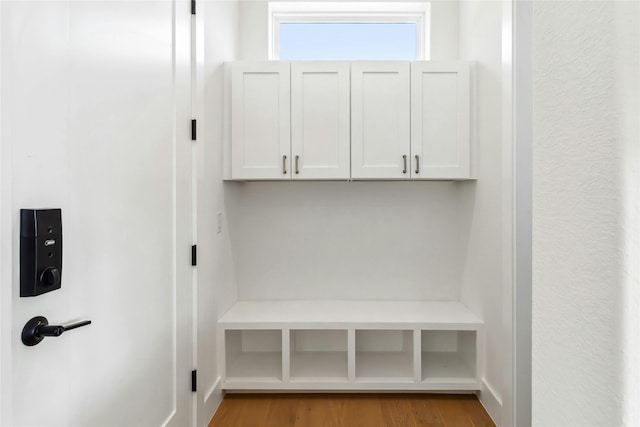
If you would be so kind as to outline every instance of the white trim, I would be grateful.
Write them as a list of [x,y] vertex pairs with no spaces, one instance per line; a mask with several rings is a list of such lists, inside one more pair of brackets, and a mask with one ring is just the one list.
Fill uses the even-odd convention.
[[[4,169],[2,164],[3,154],[2,122],[2,95],[3,91],[2,76],[2,69],[3,55],[0,51],[0,242],[6,242],[8,238],[7,236],[3,237],[4,233],[4,212],[3,207],[5,202],[3,184],[4,183],[3,174]],[[0,314],[0,425],[5,424],[3,419],[4,391],[5,383],[3,380],[3,373],[5,356],[4,351],[6,348],[4,344],[5,339],[3,319]],[[5,272],[2,243],[0,243],[0,283],[4,283],[4,276]],[[5,302],[4,291],[0,288],[0,313],[4,313],[5,309],[3,302]],[[0,47],[2,44],[2,28],[0,28]],[[0,4],[0,22],[2,22],[2,7]]]
[[[221,381],[222,381],[221,377],[217,377],[215,381],[205,395],[204,401],[207,402],[213,395],[216,391],[220,393],[221,395]],[[220,396],[220,401],[222,397],[223,396]]]
[[213,418],[224,397],[222,389],[222,377],[218,377],[211,387],[204,395],[204,399],[201,404],[205,407],[200,409],[205,415],[203,420],[206,422],[201,426],[208,426]]
[[175,408],[168,416],[165,420],[161,425],[163,427],[170,427],[177,413],[177,411]]
[[480,402],[496,425],[501,425],[501,418],[503,407],[501,399],[492,386],[483,378],[481,382],[481,389],[478,396]]
[[504,215],[503,240],[504,249],[503,270],[503,291],[504,345],[509,351],[505,353],[504,367],[504,382],[500,385],[502,396],[501,426],[532,426],[531,397],[532,372],[531,361],[531,329],[532,279],[531,260],[532,234],[531,230],[532,158],[532,77],[531,70],[533,33],[532,22],[532,2],[528,0],[510,0],[503,2],[502,37],[502,87],[503,191],[504,196],[503,211]]
[[533,3],[529,0],[513,0],[512,64],[513,92],[512,100],[513,152],[513,314],[512,322],[513,332],[512,352],[513,356],[513,426],[524,427],[532,425],[532,184],[533,143],[532,102],[533,23]]
[[531,70],[533,33],[532,22],[532,2],[528,0],[510,0],[503,3],[502,98],[503,144],[503,192],[505,196],[503,208],[505,220],[503,231],[504,238],[503,305],[505,348],[509,349],[505,358],[505,380],[502,386],[502,414],[499,425],[525,427],[532,425],[531,392],[532,377],[531,356],[531,339],[532,275],[531,264],[532,252],[531,210],[532,196],[532,75]]
[[[198,63],[199,59],[204,57],[204,27],[202,23],[204,16],[204,7],[206,2],[201,2],[195,7],[200,8],[199,13],[191,15],[190,24],[190,72],[191,84],[190,103],[192,120],[201,121],[200,126],[196,126],[197,138],[204,139],[204,127],[201,119],[203,108],[200,104],[203,100],[199,93],[204,93],[204,87],[201,77],[201,68]],[[198,177],[198,167],[199,146],[204,144],[191,144],[191,241],[194,246],[198,244],[198,204],[199,200]],[[197,372],[198,364],[198,332],[199,328],[198,319],[198,297],[199,285],[197,269],[191,269],[191,276],[191,369]],[[199,422],[198,417],[201,411],[199,407],[201,392],[191,393],[192,400],[191,404],[192,408],[191,427],[197,427]],[[205,399],[204,406],[207,407]],[[197,380],[195,385],[199,385]]]
[[513,301],[514,285],[513,261],[514,257],[513,220],[514,215],[513,194],[514,183],[513,158],[514,146],[513,129],[513,4],[515,0],[503,2],[502,19],[502,133],[503,184],[502,188],[503,200],[503,224],[502,229],[503,241],[502,280],[503,284],[502,295],[502,316],[504,320],[502,335],[505,350],[503,365],[503,371],[504,379],[501,385],[503,409],[500,417],[501,425],[506,427],[514,425],[515,402],[513,397],[515,384],[513,368],[514,364],[514,341],[513,336],[515,313]]
[[[190,94],[191,120],[198,118],[197,101],[198,79],[198,70],[197,65],[198,51],[201,47],[199,36],[198,18],[203,19],[198,15],[191,14],[190,23],[190,75],[191,81]],[[191,269],[191,340],[191,370],[197,370],[198,362],[198,279],[197,269]],[[192,145],[191,155],[191,235],[191,241],[193,245],[197,245],[197,207],[198,201],[197,172],[198,168],[197,159],[197,146]],[[191,427],[197,427],[198,423],[198,393],[191,393]],[[201,2],[197,7],[205,2]]]
[[[9,142],[11,139],[2,125],[8,121],[5,115],[12,111],[2,109],[6,95],[7,88],[4,83],[6,76],[2,65],[5,60],[5,50],[0,52],[0,285],[0,338],[0,425],[12,425],[12,386],[13,382],[12,363],[12,333],[12,305],[13,291],[18,283],[14,281],[14,262],[13,247],[14,243],[13,228],[12,193],[12,148]],[[8,7],[3,2],[0,6],[0,19],[5,12],[3,8]],[[0,28],[0,40],[2,40],[2,28]]]
[[280,24],[286,22],[358,22],[381,23],[389,22],[402,23],[416,23],[416,60],[430,60],[430,2],[417,2],[413,3],[401,2],[275,2],[268,2],[268,60],[279,60],[279,32]]

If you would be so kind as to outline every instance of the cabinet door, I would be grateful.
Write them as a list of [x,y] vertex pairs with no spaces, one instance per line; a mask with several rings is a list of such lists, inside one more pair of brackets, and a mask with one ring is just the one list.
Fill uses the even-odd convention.
[[410,178],[410,64],[406,62],[357,62],[352,64],[352,80],[351,91],[352,95],[351,116],[352,147],[351,156],[352,179],[377,179]]
[[463,179],[470,178],[470,77],[469,64],[458,62],[433,63],[427,62],[416,62],[412,64],[411,101],[411,133],[412,179]]
[[349,154],[350,147],[349,116],[349,64],[337,62],[293,62],[291,66],[291,103],[292,161],[293,179],[348,179],[350,175]]
[[252,63],[234,63],[231,72],[232,132],[231,137],[232,179],[291,179],[290,132],[290,64],[285,62],[254,62]]

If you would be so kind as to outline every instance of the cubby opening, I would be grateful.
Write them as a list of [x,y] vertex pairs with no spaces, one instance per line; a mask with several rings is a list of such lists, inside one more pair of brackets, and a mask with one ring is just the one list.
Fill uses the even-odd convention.
[[429,330],[431,331],[422,331],[421,336],[422,368],[422,381],[439,380],[460,380],[465,379],[474,380],[476,376],[476,365],[477,335],[476,331]]
[[355,362],[356,372],[356,380],[361,381],[383,381],[387,380],[412,382],[414,378],[413,369],[413,331],[409,330],[356,330],[356,358]]
[[231,380],[243,380],[258,379],[262,381],[282,381],[282,330],[226,330],[226,377]]
[[290,330],[291,366],[290,373],[291,381],[301,380],[338,381],[347,381],[348,359],[347,355],[348,341],[346,330]]

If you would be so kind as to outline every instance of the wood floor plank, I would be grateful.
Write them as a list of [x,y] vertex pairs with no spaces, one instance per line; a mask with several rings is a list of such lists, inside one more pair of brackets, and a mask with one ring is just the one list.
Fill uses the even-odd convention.
[[267,418],[273,397],[267,395],[263,396],[257,395],[248,395],[236,400],[241,403],[241,412],[239,416],[235,421],[235,424],[229,426],[222,424],[215,427],[263,427]]
[[294,427],[296,423],[296,417],[300,403],[300,399],[296,397],[291,397],[287,395],[280,395],[272,399],[265,422],[262,425],[266,427]]
[[355,396],[345,400],[344,408],[340,420],[340,426],[359,427],[384,427],[384,423],[382,415],[382,411],[379,398],[372,395],[353,395]]
[[444,422],[437,408],[435,401],[427,395],[422,396],[416,396],[407,398],[412,415],[415,422],[418,427],[445,427]]
[[345,400],[343,395],[339,395],[327,399],[327,416],[331,422],[327,421],[328,425],[335,425],[340,426],[340,420],[344,411],[345,404]]
[[212,420],[209,425],[209,427],[234,426],[236,425],[236,421],[240,415],[242,408],[242,404],[233,400],[225,398],[214,415]]
[[227,394],[208,427],[496,427],[475,395],[396,394]]
[[298,409],[295,427],[315,426],[322,427],[340,427],[339,422],[344,404],[344,400],[340,398],[332,398],[328,396],[324,397],[315,395],[310,395],[302,398]]
[[328,417],[327,414],[327,402],[320,399],[308,398],[303,398],[298,408],[295,425],[297,427],[301,427],[313,425],[322,426],[326,426]]
[[495,425],[493,421],[488,414],[480,402],[476,399],[464,400],[463,405],[466,412],[474,427],[494,427]]
[[411,405],[408,399],[400,397],[384,397],[380,399],[380,403],[385,427],[417,427],[417,424],[415,420]]
[[436,405],[446,427],[474,427],[473,424],[468,415],[463,404],[467,397],[442,396],[435,399],[437,401]]

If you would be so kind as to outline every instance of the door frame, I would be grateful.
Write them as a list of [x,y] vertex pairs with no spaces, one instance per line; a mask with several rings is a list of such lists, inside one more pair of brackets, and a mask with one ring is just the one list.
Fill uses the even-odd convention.
[[503,314],[505,321],[504,336],[508,351],[505,367],[507,371],[503,391],[502,413],[500,425],[526,427],[532,425],[532,269],[532,163],[533,159],[532,116],[533,1],[529,0],[503,0],[503,50],[502,54],[503,70],[502,82],[503,100],[502,105],[503,175],[505,200],[503,204],[503,212],[506,219],[503,229],[503,242],[505,246],[503,269]]
[[[11,269],[6,267],[12,249],[11,226],[11,218],[7,209],[11,201],[10,181],[11,165],[9,161],[10,155],[8,144],[4,144],[2,120],[4,86],[3,81],[3,57],[0,53],[0,425],[6,425],[12,405],[9,385],[11,381],[11,370],[7,368],[11,365],[11,324],[12,308],[10,303],[12,286],[4,285],[8,283],[12,284]],[[2,46],[2,33],[1,28],[3,16],[3,6],[0,2],[0,46]]]
[[[4,100],[3,63],[3,55],[0,54],[0,425],[7,424],[11,413],[12,403],[10,386],[12,382],[11,369],[11,338],[12,310],[11,301],[12,287],[5,284],[13,284],[13,280],[10,265],[12,246],[12,234],[11,230],[12,224],[10,211],[7,207],[11,204],[12,195],[11,188],[11,151],[3,136],[4,129],[2,125]],[[0,46],[2,46],[2,24],[4,4],[0,2]]]

